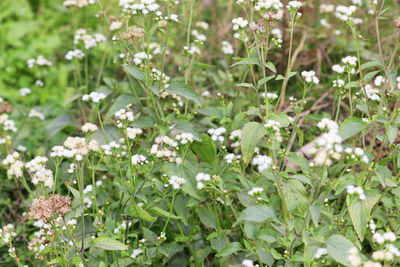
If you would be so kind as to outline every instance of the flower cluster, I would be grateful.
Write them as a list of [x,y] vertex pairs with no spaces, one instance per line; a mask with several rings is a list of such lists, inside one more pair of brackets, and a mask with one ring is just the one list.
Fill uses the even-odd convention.
[[34,58],[28,60],[27,63],[28,64],[28,68],[33,68],[35,65],[40,66],[52,66],[52,62],[48,60],[41,55],[39,55],[36,59]]
[[261,172],[271,167],[272,163],[272,158],[269,157],[264,155],[257,155],[257,156],[253,158],[252,163],[253,165],[258,167],[258,171]]
[[364,191],[361,187],[357,187],[353,185],[348,185],[346,188],[348,194],[352,195],[353,194],[357,193],[359,195],[359,199],[361,200],[365,200],[366,198],[365,193],[364,195]]
[[203,184],[209,182],[211,179],[210,175],[205,173],[198,173],[195,178],[197,182],[197,189],[201,190],[202,189],[203,189],[205,185]]
[[179,141],[180,144],[185,145],[194,141],[193,140],[194,137],[192,133],[188,133],[184,132],[183,133],[177,134],[175,137],[175,139]]
[[315,72],[313,71],[302,71],[301,75],[302,75],[307,83],[314,83],[316,86],[319,82],[319,80],[315,74]]
[[78,29],[75,34],[74,39],[74,44],[77,45],[82,41],[85,49],[88,50],[92,48],[97,46],[98,44],[106,41],[106,37],[102,34],[98,33],[96,33],[92,36],[93,35],[88,34],[86,29]]
[[31,173],[32,177],[32,184],[37,185],[41,182],[43,182],[44,186],[51,188],[53,187],[53,171],[49,169],[47,169],[45,165],[48,160],[46,157],[38,156],[26,163],[25,168]]
[[185,179],[174,175],[169,179],[169,184],[171,185],[174,190],[178,190],[179,189],[181,185],[185,184]]
[[176,152],[175,149],[178,145],[178,143],[172,139],[167,136],[160,136],[156,137],[155,142],[152,146],[150,150],[150,153],[154,155],[158,158],[161,158],[170,162],[174,162],[177,164],[181,164],[182,160],[181,159]]
[[89,93],[91,94],[86,94],[82,96],[82,101],[89,102],[87,101],[92,101],[94,103],[98,103],[105,98],[106,98],[106,95],[102,93],[94,92]]
[[79,8],[82,8],[89,5],[95,4],[97,2],[94,0],[67,0],[63,2],[63,5],[66,7],[75,6]]
[[68,51],[66,55],[65,54],[65,59],[69,60],[70,61],[74,59],[78,59],[79,60],[83,58],[84,58],[85,54],[79,49],[76,49]]
[[24,163],[20,160],[19,159],[20,154],[17,152],[13,152],[13,153],[7,156],[6,159],[3,160],[3,164],[7,169],[7,176],[10,178],[14,176],[18,178],[21,178],[23,175],[23,171]]
[[227,133],[226,132],[226,129],[222,127],[215,129],[210,129],[206,132],[211,135],[211,137],[212,141],[217,142],[223,143],[224,142],[224,138],[223,134]]
[[329,166],[332,164],[332,159],[338,160],[341,158],[341,154],[343,150],[342,144],[342,138],[339,136],[338,131],[339,126],[336,122],[326,118],[324,118],[317,124],[318,128],[323,129],[327,128],[329,132],[324,133],[315,140],[316,146],[312,149],[312,153],[316,153],[313,164],[320,166],[324,165]]

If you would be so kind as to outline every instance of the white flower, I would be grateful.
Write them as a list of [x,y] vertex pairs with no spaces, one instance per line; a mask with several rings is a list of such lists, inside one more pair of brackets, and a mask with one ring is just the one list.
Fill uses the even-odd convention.
[[349,250],[349,254],[347,259],[352,267],[357,267],[361,265],[361,258],[359,257],[357,248],[353,247]]
[[323,255],[327,255],[328,253],[326,248],[318,248],[314,256],[317,260],[318,259],[322,257]]
[[237,17],[239,18],[235,18],[232,20],[233,26],[233,30],[236,31],[240,29],[241,27],[242,29],[247,27],[248,23],[249,22],[245,19],[241,17]]
[[20,90],[20,94],[21,96],[25,96],[31,93],[31,89],[27,88],[21,88]]
[[339,73],[344,73],[345,69],[345,67],[337,64],[335,65],[333,65],[332,68],[333,71]]
[[319,83],[319,79],[316,76],[314,71],[302,71],[301,75],[304,77],[306,82],[309,83],[313,83],[317,85]]
[[185,182],[186,182],[184,178],[182,178],[178,177],[174,175],[170,177],[169,184],[172,185],[173,189],[175,190],[179,189],[181,185],[185,184]]
[[139,249],[135,249],[134,251],[133,249],[133,252],[130,257],[132,257],[134,260],[139,254],[143,253],[143,250]]
[[89,132],[93,132],[98,130],[98,127],[94,124],[90,123],[86,123],[81,127],[81,131],[85,133]]
[[176,140],[177,140],[183,145],[193,142],[193,138],[194,138],[193,134],[189,133],[184,133],[186,132],[179,134],[175,136]]
[[261,172],[266,169],[267,169],[271,166],[272,162],[272,159],[270,157],[263,155],[259,155],[255,157],[254,157],[252,161],[252,164],[258,167],[258,171]]
[[65,59],[69,60],[73,60],[74,58],[78,59],[82,59],[85,55],[81,50],[77,49],[73,50],[68,51],[66,55],[65,54]]
[[132,156],[131,159],[133,165],[143,165],[147,163],[148,163],[146,156],[138,154],[136,154]]
[[252,260],[246,259],[245,258],[242,262],[242,265],[245,267],[255,267],[255,266]]
[[83,95],[82,100],[86,102],[87,101],[91,100],[94,103],[98,103],[105,98],[106,98],[106,95],[102,93],[94,92],[93,92],[88,95],[87,94]]
[[347,21],[348,20],[352,18],[350,17],[356,10],[356,6],[352,6],[354,5],[347,7],[342,5],[338,5],[336,8],[335,16],[339,19],[343,21]]
[[289,9],[291,8],[296,10],[300,8],[302,6],[302,2],[298,1],[292,1],[288,2],[287,8]]
[[224,142],[224,138],[223,134],[225,134],[226,130],[225,128],[221,127],[220,128],[214,129],[210,129],[207,131],[211,136],[212,141],[217,142],[223,143]]
[[233,55],[234,53],[233,47],[230,43],[226,41],[222,41],[222,50],[224,54],[229,55]]
[[128,138],[133,140],[134,139],[135,139],[137,135],[141,134],[144,132],[139,128],[133,128],[127,127],[127,134]]
[[113,21],[111,24],[109,29],[111,30],[109,31],[114,31],[120,29],[122,27],[123,23],[120,21]]
[[252,196],[261,194],[264,190],[263,188],[259,187],[253,187],[249,192],[248,190],[248,195]]
[[31,109],[29,114],[28,117],[36,117],[43,121],[44,119],[45,121],[45,117],[42,113],[35,111],[37,110]]

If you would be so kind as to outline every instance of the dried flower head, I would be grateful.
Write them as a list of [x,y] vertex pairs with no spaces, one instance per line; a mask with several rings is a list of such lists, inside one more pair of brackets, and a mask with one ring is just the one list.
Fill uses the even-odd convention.
[[58,214],[63,216],[71,210],[71,199],[68,197],[57,195],[53,195],[47,200],[43,195],[33,200],[32,206],[29,212],[29,217],[32,219],[42,220],[43,222],[47,222],[54,214]]

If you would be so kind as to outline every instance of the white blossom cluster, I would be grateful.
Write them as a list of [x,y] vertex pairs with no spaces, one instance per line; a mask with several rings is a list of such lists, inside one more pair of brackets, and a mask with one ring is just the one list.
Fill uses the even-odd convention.
[[97,2],[94,0],[67,0],[63,2],[63,5],[66,7],[75,6],[79,8],[82,8],[89,5],[95,4]]
[[[381,99],[379,95],[380,92],[379,89],[375,88],[371,85],[370,84],[366,84],[364,87],[366,94],[368,98],[369,99],[375,101],[380,102]],[[364,91],[361,88],[362,92]]]
[[226,155],[225,156],[224,158],[227,163],[227,164],[231,164],[234,160],[237,161],[235,160],[240,160],[241,156],[242,155],[235,155],[234,153],[230,153]]
[[189,46],[184,46],[184,52],[190,55],[197,55],[195,54],[199,55],[201,54],[201,50],[194,44],[190,44]]
[[131,105],[132,104],[130,104],[126,106],[126,107],[119,110],[114,114],[117,119],[117,124],[119,128],[122,128],[124,124],[122,123],[130,123],[134,121],[134,114],[132,110],[130,109]]
[[19,161],[20,154],[17,152],[13,152],[13,153],[9,155],[3,160],[3,164],[7,169],[7,176],[10,178],[14,176],[18,178],[21,178],[23,175],[23,170],[24,164],[20,159]]
[[253,197],[257,197],[257,200],[261,200],[261,197],[260,196],[264,190],[263,188],[259,187],[253,187],[249,192],[248,190],[248,195],[252,196]]
[[146,156],[140,154],[136,154],[132,156],[131,159],[133,165],[143,165],[148,163],[148,161],[146,157]]
[[194,137],[192,133],[182,132],[184,133],[177,134],[175,137],[175,139],[179,141],[179,143],[183,145],[193,142],[194,138],[193,140]]
[[136,136],[143,133],[142,129],[138,128],[135,128],[127,127],[127,134],[128,138],[133,140],[137,137]]
[[116,150],[120,148],[121,146],[117,142],[113,141],[108,144],[103,145],[102,144],[101,149],[104,151],[105,155],[109,156],[114,154],[114,150]]
[[282,46],[282,41],[283,43],[282,36],[282,31],[278,28],[273,28],[271,32],[272,38],[271,40],[274,45],[279,48]]
[[29,88],[21,88],[20,91],[20,95],[23,97],[30,94],[31,93],[31,89]]
[[[382,234],[378,232],[377,232],[373,234],[373,240],[380,245],[383,245],[382,249],[373,252],[372,257],[373,261],[384,261],[389,262],[394,260],[395,258],[400,257],[400,253],[399,249],[392,244],[394,242],[397,240],[396,234],[392,232],[386,232]],[[390,265],[386,265],[384,266],[388,266]]]
[[174,175],[169,179],[169,184],[171,185],[174,190],[178,190],[181,186],[182,185],[186,183],[185,179]]
[[360,200],[365,200],[366,198],[365,193],[364,195],[364,190],[360,187],[359,187],[352,185],[348,185],[346,188],[348,194],[352,195],[353,194],[357,193],[359,197]]
[[348,7],[347,6],[339,5],[338,5],[334,14],[337,18],[343,21],[347,21],[352,18],[351,17],[351,16],[356,10],[357,9],[356,6],[352,5]]
[[48,160],[46,157],[38,156],[26,163],[25,167],[32,175],[32,184],[37,185],[41,182],[43,182],[44,186],[51,188],[53,187],[53,174],[52,170],[48,169],[47,169],[45,165]]
[[80,41],[82,41],[85,49],[87,50],[97,46],[98,44],[106,41],[106,37],[102,34],[98,33],[96,33],[93,35],[88,34],[86,29],[78,29],[75,34],[74,37],[74,43],[75,45],[79,44]]
[[4,115],[0,115],[0,125],[3,125],[3,130],[6,131],[17,132],[17,127],[16,129],[15,122],[13,120],[9,120],[7,114],[2,114]]
[[27,60],[28,68],[32,68],[36,65],[41,66],[52,66],[52,62],[48,60],[41,55],[39,55],[36,59],[34,58]]
[[139,52],[135,54],[133,60],[136,65],[140,65],[144,63],[145,61],[146,63],[148,58],[150,61],[153,57],[150,53],[148,56],[146,52]]
[[156,13],[157,16],[161,16],[161,12],[159,10],[160,5],[156,3],[156,0],[138,0],[140,1],[132,0],[120,0],[118,4],[122,7],[122,11],[125,13],[129,13],[134,15],[139,14],[148,15],[146,14],[152,13]]
[[238,147],[240,146],[240,142],[242,133],[242,132],[240,129],[232,131],[229,137],[230,140],[234,142],[231,145],[231,147],[236,148],[234,147]]
[[3,226],[0,230],[0,239],[2,239],[6,244],[10,242],[13,237],[16,237],[17,233],[13,231],[14,227],[12,224],[10,224]]
[[76,49],[68,51],[66,55],[65,54],[65,59],[69,60],[70,61],[74,59],[78,59],[79,60],[83,58],[84,58],[85,54],[79,49]]
[[357,267],[361,265],[362,261],[359,255],[358,251],[356,247],[351,247],[353,248],[350,248],[348,257],[347,258],[348,261],[352,267]]
[[268,129],[272,129],[274,132],[274,137],[278,142],[282,142],[282,137],[280,132],[281,124],[277,121],[269,119],[264,125],[265,128]]
[[212,128],[207,131],[208,134],[212,136],[211,137],[212,141],[217,142],[223,143],[224,141],[224,136],[222,136],[226,133],[226,129],[223,127],[219,127],[221,128],[214,129]]
[[260,0],[258,1],[257,1],[254,7],[255,11],[258,11],[265,19],[272,20],[278,20],[282,18],[284,13],[283,8],[283,4],[278,0]]
[[170,162],[174,162],[179,165],[182,161],[180,157],[178,155],[175,150],[178,146],[178,142],[175,141],[167,136],[160,136],[156,137],[155,142],[152,146],[150,150],[150,153],[154,155],[158,158],[160,158],[166,160]]
[[98,130],[98,129],[97,125],[90,123],[85,123],[81,128],[81,130],[83,133],[94,132]]
[[83,160],[83,157],[87,155],[91,151],[96,152],[100,150],[99,145],[96,140],[92,140],[87,143],[85,138],[79,137],[67,137],[67,138],[62,146],[54,146],[50,155],[52,157],[57,158],[75,158],[75,160],[79,161]]
[[301,6],[302,8],[302,2],[298,1],[289,1],[286,7],[287,9],[291,9],[296,10],[300,8]]
[[109,26],[110,31],[115,31],[121,28],[123,24],[123,22],[121,21],[113,21],[112,23],[111,21],[110,28]]
[[94,92],[89,93],[91,94],[86,94],[82,96],[82,101],[88,102],[89,101],[93,102],[94,103],[98,103],[102,100],[106,98],[106,95],[102,93]]
[[254,264],[254,262],[252,260],[248,259],[244,259],[242,262],[242,266],[245,267],[259,267],[259,266],[258,264]]
[[317,260],[318,259],[325,255],[329,254],[328,253],[326,248],[319,248],[316,250],[316,254],[315,252],[314,256]]
[[336,7],[332,4],[327,4],[321,3],[319,9],[320,13],[330,13],[334,12],[335,8]]
[[369,163],[369,159],[362,148],[356,147],[357,148],[348,147],[344,149],[344,151],[351,159],[356,160],[354,159],[359,159],[363,162],[367,164]]
[[195,178],[197,182],[197,189],[201,190],[202,189],[203,189],[205,185],[203,185],[211,180],[211,179],[210,175],[205,173],[200,172],[200,173],[197,174]]
[[316,147],[312,148],[312,153],[315,153],[314,161],[311,165],[322,166],[324,165],[329,166],[332,164],[332,159],[339,160],[343,151],[342,142],[342,138],[339,136],[338,131],[339,126],[336,122],[326,118],[323,118],[317,125],[321,130],[327,128],[328,132],[323,134],[317,138],[316,143]]
[[315,71],[302,71],[301,75],[302,75],[307,83],[315,83],[313,84],[318,85],[319,81],[318,77],[316,76]]
[[257,156],[253,158],[252,162],[252,166],[253,165],[258,167],[258,171],[261,172],[271,167],[272,163],[272,158],[269,157],[265,155],[257,155]]
[[28,115],[28,117],[32,118],[34,117],[38,118],[43,121],[45,120],[45,116],[41,113],[33,109],[31,109]]
[[222,50],[224,54],[229,55],[233,55],[234,53],[233,47],[232,44],[227,41],[222,41]]

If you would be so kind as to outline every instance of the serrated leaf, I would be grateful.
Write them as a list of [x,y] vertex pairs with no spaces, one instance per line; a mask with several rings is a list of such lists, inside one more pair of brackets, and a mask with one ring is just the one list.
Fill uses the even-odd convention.
[[146,81],[146,77],[136,66],[128,65],[123,65],[124,69],[133,77],[138,80],[142,81]]
[[65,127],[71,125],[75,125],[75,122],[72,117],[69,113],[65,111],[53,120],[46,128],[47,135],[47,139],[49,139]]
[[338,132],[342,139],[345,140],[353,136],[361,131],[366,125],[366,123],[362,121],[363,120],[356,118],[352,117],[347,119],[341,124]]
[[263,205],[255,205],[257,206],[252,206],[247,208],[243,211],[242,211],[238,217],[236,224],[242,221],[258,222],[259,223],[263,222],[269,219],[275,220],[277,218],[276,217],[273,210],[267,206]]
[[206,227],[211,228],[217,229],[217,218],[216,218],[214,213],[207,207],[201,207],[198,209],[198,213],[200,220]]
[[106,250],[128,250],[128,246],[114,239],[105,236],[101,236],[91,241],[91,246]]
[[367,62],[361,65],[361,69],[363,70],[369,68],[376,67],[380,67],[378,68],[384,69],[383,64],[382,66],[381,62],[377,61],[369,61],[371,62]]
[[349,252],[351,248],[355,247],[351,241],[340,235],[333,235],[328,238],[327,243],[327,249],[329,256],[330,256],[335,260],[340,263],[346,266],[350,266],[350,264],[348,260]]
[[231,243],[230,243],[217,254],[216,253],[216,257],[222,257],[230,255],[243,249],[240,243],[238,242],[233,242]]
[[243,157],[244,163],[248,164],[254,152],[256,145],[261,138],[265,135],[265,130],[263,125],[259,123],[255,122],[249,122],[244,125],[244,126],[242,130],[241,149]]
[[202,140],[201,142],[195,141],[192,143],[191,148],[197,156],[198,156],[204,161],[210,164],[210,165],[214,164],[214,163],[216,159],[216,148],[214,144],[209,136],[205,134],[202,135]]
[[193,89],[181,82],[172,82],[169,87],[165,90],[171,93],[185,98],[185,99],[190,100],[194,102],[198,105],[201,106],[201,103],[200,98]]
[[276,68],[272,62],[267,62],[266,64],[265,62],[265,67],[272,71],[272,72],[276,73],[276,71],[277,73]]

